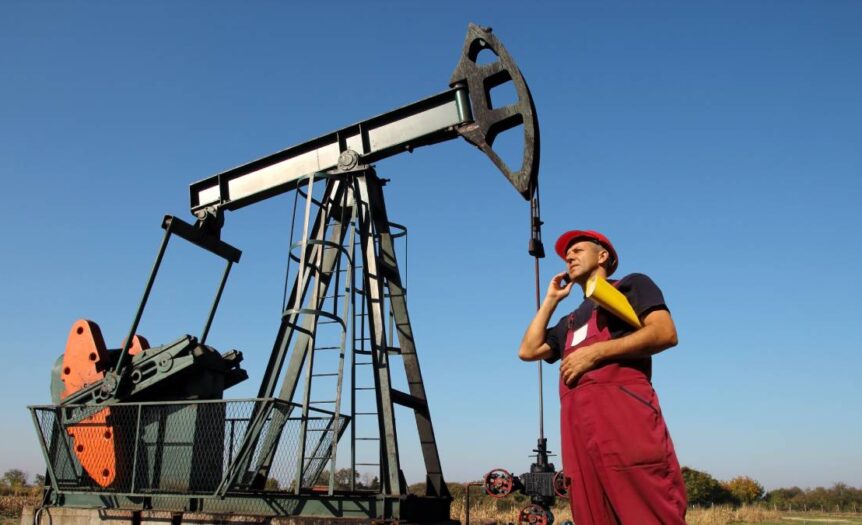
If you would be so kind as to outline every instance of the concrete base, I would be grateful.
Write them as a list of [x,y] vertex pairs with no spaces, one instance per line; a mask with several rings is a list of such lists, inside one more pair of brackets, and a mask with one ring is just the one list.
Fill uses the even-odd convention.
[[[269,525],[384,525],[395,521],[342,518],[313,518],[267,517],[224,514],[192,513],[193,512],[177,513],[158,511],[135,511],[111,509],[92,509],[61,507],[44,507],[38,513],[38,521],[34,520],[34,508],[24,507],[20,525],[194,525],[240,525],[244,524]],[[446,521],[440,525],[460,525],[459,521]],[[398,525],[410,525],[403,521],[398,521]]]

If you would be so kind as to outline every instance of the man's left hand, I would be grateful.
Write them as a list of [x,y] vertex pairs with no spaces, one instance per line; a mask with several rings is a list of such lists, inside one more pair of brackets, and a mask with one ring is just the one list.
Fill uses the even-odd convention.
[[560,373],[565,384],[570,387],[574,386],[581,376],[594,368],[598,365],[601,345],[602,341],[588,346],[580,348],[566,356],[562,361],[560,368]]

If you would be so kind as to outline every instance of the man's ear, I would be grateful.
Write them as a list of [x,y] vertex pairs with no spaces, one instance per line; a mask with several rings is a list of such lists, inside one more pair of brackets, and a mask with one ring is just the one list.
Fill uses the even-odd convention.
[[598,260],[598,264],[600,265],[604,265],[607,261],[608,263],[609,259],[610,255],[608,250],[604,248],[600,248],[599,253]]

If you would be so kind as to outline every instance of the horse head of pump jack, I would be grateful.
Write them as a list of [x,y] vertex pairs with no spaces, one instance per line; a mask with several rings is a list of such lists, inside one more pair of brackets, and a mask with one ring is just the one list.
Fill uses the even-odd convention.
[[[482,28],[470,23],[460,61],[450,80],[450,86],[467,84],[474,122],[459,126],[458,133],[484,152],[524,198],[529,199],[537,184],[540,153],[539,129],[535,108],[529,87],[519,69],[503,45],[491,32],[491,28]],[[513,171],[492,148],[498,134],[523,124],[523,154],[520,169]],[[493,107],[490,95],[491,90],[508,82],[513,83],[518,99],[515,103],[497,108]],[[478,64],[477,58],[484,49],[494,53],[496,60],[483,65]]]

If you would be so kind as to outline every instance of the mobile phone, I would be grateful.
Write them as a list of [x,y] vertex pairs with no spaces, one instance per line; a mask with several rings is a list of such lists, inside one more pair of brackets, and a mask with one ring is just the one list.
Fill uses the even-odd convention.
[[568,285],[570,281],[568,274],[565,274],[560,281],[561,287],[564,287]]

